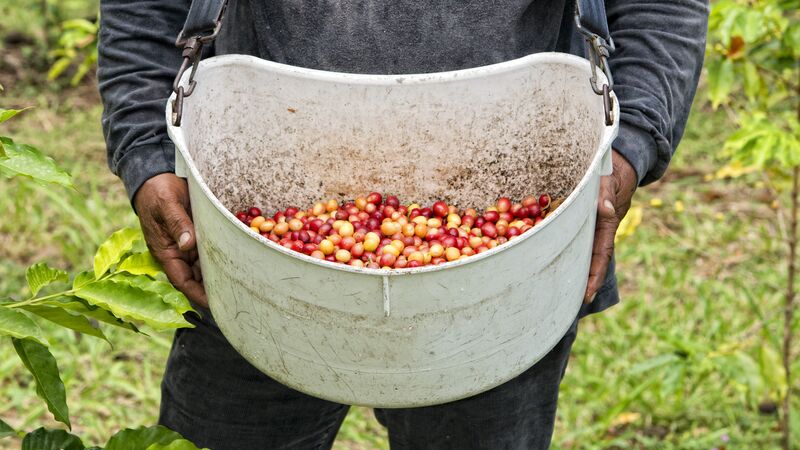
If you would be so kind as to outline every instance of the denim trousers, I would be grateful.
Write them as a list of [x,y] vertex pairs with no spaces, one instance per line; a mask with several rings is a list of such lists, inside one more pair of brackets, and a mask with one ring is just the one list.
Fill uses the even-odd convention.
[[[297,449],[330,449],[350,406],[316,398],[286,387],[256,369],[235,351],[216,326],[206,309],[203,319],[191,320],[197,327],[178,330],[175,335],[162,384],[162,394],[159,423],[176,431],[199,446],[214,450]],[[435,406],[400,409],[375,409],[376,419],[387,428],[391,448],[404,450],[437,449],[492,449],[547,449],[550,445],[555,419],[559,388],[577,332],[577,318],[566,334],[544,358],[519,376],[497,387],[469,398]]]

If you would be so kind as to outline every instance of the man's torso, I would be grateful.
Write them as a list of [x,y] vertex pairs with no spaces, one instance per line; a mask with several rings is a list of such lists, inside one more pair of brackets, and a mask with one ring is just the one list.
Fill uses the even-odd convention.
[[217,54],[239,53],[252,55],[285,64],[331,71],[381,74],[422,73],[461,69],[492,64],[543,51],[575,52],[575,43],[571,16],[572,2],[564,0],[506,0],[495,2],[480,0],[423,1],[411,0],[344,1],[340,0],[314,1],[308,0],[233,0],[230,5],[217,44]]

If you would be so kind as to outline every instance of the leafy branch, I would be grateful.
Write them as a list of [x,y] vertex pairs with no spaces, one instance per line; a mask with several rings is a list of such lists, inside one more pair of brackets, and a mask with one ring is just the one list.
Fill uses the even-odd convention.
[[[184,295],[167,282],[161,266],[146,249],[141,230],[126,228],[113,233],[96,251],[91,269],[80,272],[71,277],[67,272],[40,262],[32,265],[25,271],[29,295],[22,300],[6,299],[0,303],[0,337],[8,337],[24,366],[35,380],[37,395],[44,401],[54,418],[71,429],[65,386],[61,378],[57,362],[50,350],[51,345],[39,323],[43,320],[73,331],[108,341],[100,323],[139,333],[142,325],[158,330],[194,327],[184,318],[184,313],[197,313]],[[71,176],[48,157],[33,146],[15,143],[10,137],[0,136],[0,175],[10,178],[23,176],[47,187],[55,185],[74,189]],[[175,432],[160,426],[121,430],[106,443],[106,450],[137,448],[152,450],[197,450],[196,446]],[[41,428],[27,434],[19,432],[0,419],[0,438],[17,435],[23,437],[22,450],[82,450],[86,448],[80,438],[66,431]],[[25,109],[0,109],[0,123],[11,119]]]

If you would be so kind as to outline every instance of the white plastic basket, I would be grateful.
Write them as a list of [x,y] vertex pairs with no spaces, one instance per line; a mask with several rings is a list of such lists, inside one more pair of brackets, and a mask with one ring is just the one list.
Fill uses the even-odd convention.
[[[230,343],[252,364],[275,379],[298,390],[333,401],[380,407],[409,407],[443,403],[480,393],[515,377],[538,361],[558,342],[578,314],[588,274],[600,176],[611,172],[610,146],[619,125],[605,126],[602,101],[589,86],[590,66],[585,59],[558,53],[542,53],[495,65],[450,72],[413,75],[361,75],[325,72],[288,66],[240,55],[217,56],[201,62],[195,92],[185,100],[182,127],[168,127],[176,148],[176,172],[188,180],[205,286],[214,318]],[[569,197],[538,226],[518,239],[481,254],[446,265],[397,270],[360,269],[318,260],[288,250],[253,233],[228,211],[252,204],[272,208],[309,205],[324,198],[351,198],[374,190],[396,194],[403,202],[444,200],[462,207],[486,207],[503,194],[518,199],[525,195],[546,192]]]

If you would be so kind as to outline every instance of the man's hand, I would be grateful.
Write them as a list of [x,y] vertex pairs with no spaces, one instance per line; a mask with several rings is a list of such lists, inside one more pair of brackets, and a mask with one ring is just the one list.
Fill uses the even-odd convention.
[[605,280],[607,271],[614,249],[614,238],[621,220],[626,214],[631,204],[631,200],[638,183],[637,175],[633,167],[617,152],[613,150],[613,175],[601,177],[600,188],[598,200],[597,218],[588,283],[583,303],[591,303]]
[[182,179],[171,173],[164,173],[152,177],[140,187],[135,196],[134,203],[149,250],[162,265],[171,283],[191,300],[204,307],[208,306],[199,265],[194,226],[192,222],[187,183]]

